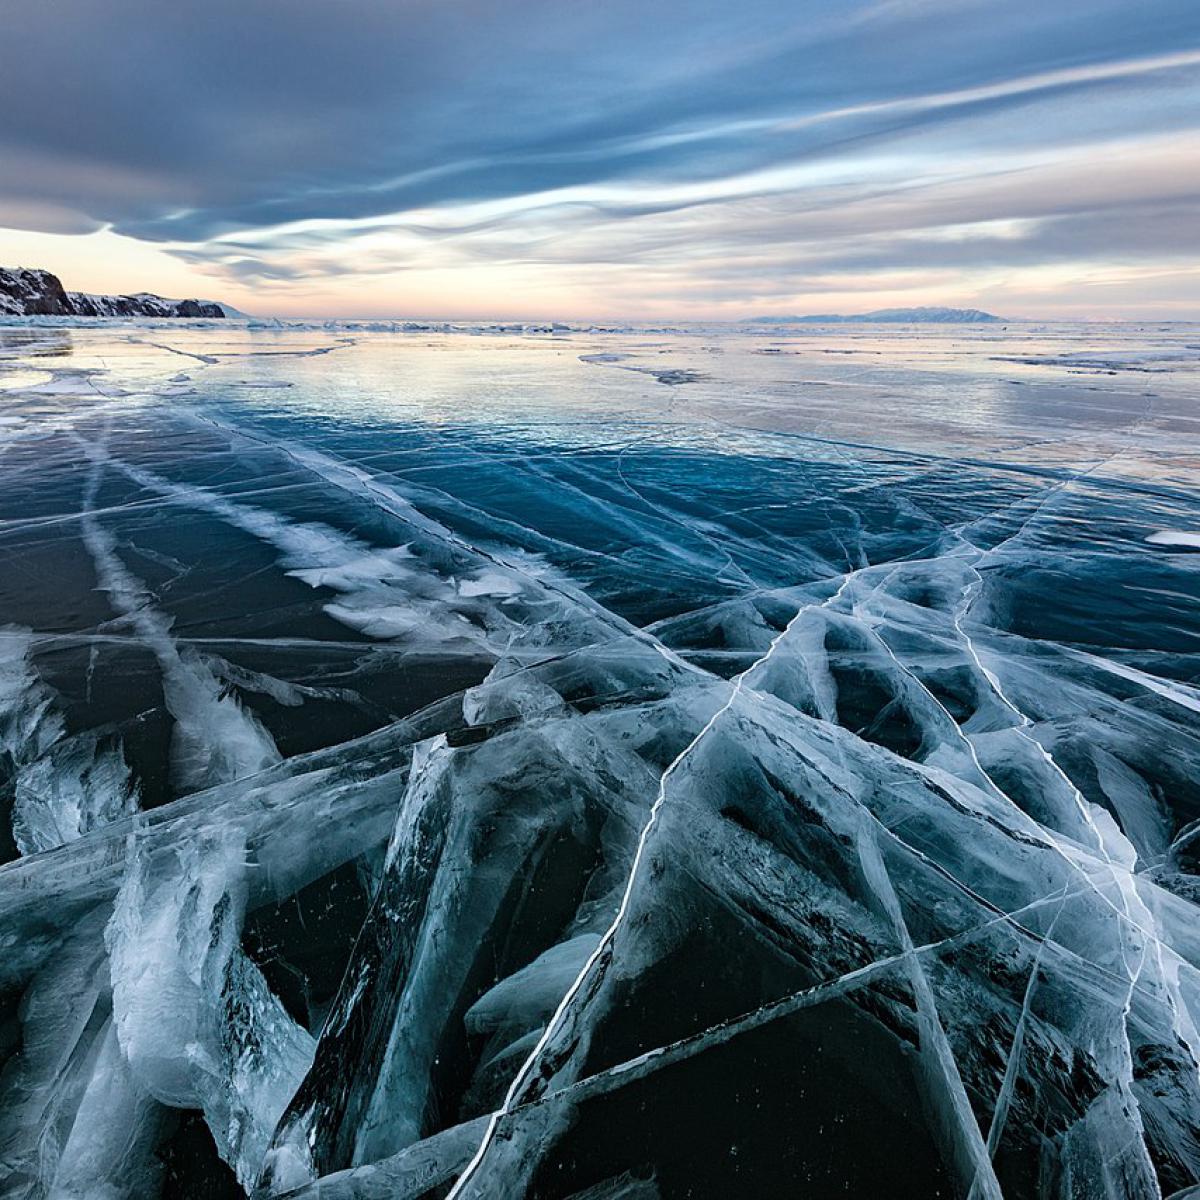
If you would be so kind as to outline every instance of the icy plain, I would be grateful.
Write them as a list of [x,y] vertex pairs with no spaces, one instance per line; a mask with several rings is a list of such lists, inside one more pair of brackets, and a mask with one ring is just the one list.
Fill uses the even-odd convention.
[[549,1198],[760,1197],[1164,1198],[1200,1195],[1200,327],[1186,325],[616,329],[25,321],[0,329],[0,1195],[31,1198]]

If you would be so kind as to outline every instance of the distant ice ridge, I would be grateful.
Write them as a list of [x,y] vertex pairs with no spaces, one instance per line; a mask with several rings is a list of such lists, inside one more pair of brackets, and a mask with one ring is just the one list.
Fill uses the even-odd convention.
[[632,333],[681,335],[693,331],[685,326],[633,324],[597,324],[585,322],[509,322],[505,321],[471,322],[432,320],[392,320],[352,319],[310,320],[279,318],[250,318],[246,325],[253,330],[322,330],[333,331],[422,334],[513,335],[626,334]]
[[[205,329],[215,320],[222,320],[222,329],[235,324],[252,332],[292,333],[310,331],[353,333],[430,334],[459,334],[469,336],[563,336],[573,334],[608,335],[707,335],[714,327],[710,325],[701,326],[574,322],[478,322],[390,319],[316,319],[252,317],[224,305],[215,305],[223,310],[221,317],[197,317],[189,322],[189,329]],[[98,317],[123,316],[123,327],[158,329],[176,328],[176,314],[169,312],[113,313],[25,314],[12,307],[10,312],[0,306],[0,320],[7,325],[49,328],[94,325]]]

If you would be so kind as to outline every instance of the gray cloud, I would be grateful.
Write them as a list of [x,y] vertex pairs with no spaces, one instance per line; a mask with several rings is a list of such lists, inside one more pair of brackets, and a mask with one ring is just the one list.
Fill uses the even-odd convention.
[[[202,6],[147,0],[47,0],[6,11],[0,103],[0,225],[76,234],[106,225],[139,239],[170,243],[178,258],[216,275],[262,288],[345,273],[379,274],[430,265],[516,262],[580,268],[641,264],[662,288],[727,288],[753,296],[805,285],[819,291],[838,273],[851,291],[867,271],[935,271],[1092,258],[1167,261],[1196,255],[1198,178],[1185,164],[1200,123],[1200,7],[1191,0],[1144,0],[1133,21],[1127,0],[1015,0],[1002,7],[977,0],[654,0],[567,3],[557,0],[207,0]],[[1129,172],[1102,160],[1117,145],[1140,157]],[[1172,160],[1169,138],[1187,147]],[[1079,152],[1095,147],[1096,169]]]
[[[208,0],[202,5],[161,4],[158,0],[53,0],[10,8],[5,17],[5,70],[0,76],[0,150],[7,164],[1,189],[10,202],[40,202],[145,238],[183,240],[314,217],[360,218],[428,205],[521,195],[615,179],[705,179],[831,151],[854,137],[883,138],[910,129],[931,137],[969,112],[1014,107],[1019,97],[968,100],[947,109],[876,113],[785,133],[742,129],[738,123],[881,103],[1079,66],[1200,46],[1200,12],[1190,0],[1147,0],[1132,23],[1127,3],[1103,0],[1008,4],[827,4],[713,0],[608,0],[603,4],[398,0]],[[1007,131],[1012,139],[1050,143],[1073,136],[1055,117],[1051,95],[1039,126]],[[1136,90],[1124,118],[1128,128],[1144,128],[1155,106]],[[124,178],[139,186],[113,189],[111,180]]]

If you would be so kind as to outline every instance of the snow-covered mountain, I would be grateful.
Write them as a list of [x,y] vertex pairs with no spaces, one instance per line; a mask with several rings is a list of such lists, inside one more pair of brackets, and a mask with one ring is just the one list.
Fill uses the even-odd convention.
[[221,304],[193,299],[174,300],[147,293],[128,295],[97,295],[66,291],[57,276],[46,270],[0,267],[0,315],[47,315],[105,317],[222,318],[227,314]]
[[858,314],[824,314],[747,317],[745,323],[759,324],[840,323],[967,323],[996,322],[1005,319],[981,310],[941,307],[913,307],[884,309]]

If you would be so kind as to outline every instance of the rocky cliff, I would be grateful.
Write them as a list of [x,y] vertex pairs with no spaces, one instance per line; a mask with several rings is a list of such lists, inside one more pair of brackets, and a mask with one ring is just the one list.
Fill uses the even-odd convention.
[[109,317],[197,318],[224,318],[226,314],[221,305],[195,299],[173,300],[146,293],[130,295],[96,295],[66,291],[57,276],[45,270],[18,268],[0,268],[0,315],[31,315]]

